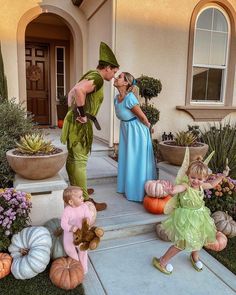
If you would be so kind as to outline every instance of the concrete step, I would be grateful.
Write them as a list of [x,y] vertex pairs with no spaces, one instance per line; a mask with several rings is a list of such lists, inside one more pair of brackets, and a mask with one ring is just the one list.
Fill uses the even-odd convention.
[[[111,157],[107,156],[101,156],[97,157],[93,156],[90,156],[88,160],[87,171],[87,176],[88,186],[92,186],[102,184],[112,183],[116,183],[117,179],[117,162],[112,159]],[[60,173],[67,183],[69,183],[69,181],[65,166],[60,170]]]
[[103,211],[98,212],[97,215],[96,225],[102,227],[105,231],[104,235],[103,240],[108,240],[131,236],[140,235],[140,234],[154,232],[155,230],[155,225],[162,220],[167,217],[163,215],[157,215],[151,214],[146,211],[141,203],[127,201],[127,200],[123,195],[116,192],[116,184],[112,183],[105,184],[100,184],[93,186],[95,190],[95,194],[92,196],[96,202],[107,202],[107,209]]

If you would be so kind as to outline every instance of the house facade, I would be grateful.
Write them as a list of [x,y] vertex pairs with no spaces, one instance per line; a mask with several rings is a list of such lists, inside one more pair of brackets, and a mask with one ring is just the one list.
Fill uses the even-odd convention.
[[[153,138],[160,139],[163,132],[172,133],[185,129],[189,125],[204,125],[208,122],[235,120],[236,114],[236,85],[235,81],[236,47],[236,0],[209,1],[205,0],[184,0],[178,1],[166,0],[46,0],[0,0],[0,36],[2,53],[7,80],[9,98],[16,97],[17,102],[23,102],[28,110],[34,114],[36,120],[40,125],[57,125],[57,106],[59,96],[65,95],[81,76],[86,71],[97,66],[100,40],[106,42],[114,51],[122,70],[130,72],[136,77],[144,74],[161,80],[163,88],[159,96],[151,101],[160,111],[160,121],[155,125]],[[95,135],[105,141],[110,147],[119,140],[119,122],[114,116],[113,100],[115,93],[112,83],[105,82],[105,98],[98,116],[102,131],[95,130]]]

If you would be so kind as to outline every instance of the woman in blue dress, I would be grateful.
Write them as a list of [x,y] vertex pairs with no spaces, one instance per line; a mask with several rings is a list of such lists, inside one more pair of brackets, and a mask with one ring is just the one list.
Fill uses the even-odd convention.
[[133,201],[142,202],[145,194],[144,186],[146,181],[158,178],[157,177],[156,172],[156,168],[151,137],[150,134],[150,124],[147,118],[140,108],[138,100],[136,96],[138,92],[138,88],[135,84],[135,80],[133,76],[126,72],[122,72],[115,80],[114,85],[117,89],[119,93],[115,98],[114,102],[116,115],[120,121],[119,151],[118,154],[118,174],[117,193],[123,193],[128,200]]

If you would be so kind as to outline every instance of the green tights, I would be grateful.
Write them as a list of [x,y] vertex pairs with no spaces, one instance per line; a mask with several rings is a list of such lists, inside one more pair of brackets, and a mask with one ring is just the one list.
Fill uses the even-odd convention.
[[85,200],[89,200],[89,196],[87,190],[87,167],[88,155],[86,151],[79,142],[76,146],[71,147],[67,146],[68,151],[68,155],[66,164],[66,168],[69,178],[70,184],[75,186],[79,186],[83,191],[83,195]]

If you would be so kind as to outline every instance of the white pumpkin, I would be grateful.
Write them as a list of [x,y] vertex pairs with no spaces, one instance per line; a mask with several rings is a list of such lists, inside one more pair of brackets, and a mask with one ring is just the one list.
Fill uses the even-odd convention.
[[150,180],[145,183],[145,190],[147,195],[151,197],[155,197],[160,198],[164,197],[168,195],[170,190],[172,190],[173,186],[173,185],[170,181],[164,180]]
[[64,250],[63,243],[63,230],[61,227],[61,222],[59,218],[53,218],[46,222],[44,225],[49,231],[51,235],[52,241],[51,254],[51,258],[54,260],[61,257],[66,256],[67,256]]
[[13,258],[11,269],[13,276],[17,279],[27,279],[31,278],[44,271],[48,264],[50,260],[50,256],[52,241],[49,231],[45,227],[39,226],[25,228],[20,232],[12,236],[11,244],[8,249],[10,253]]

